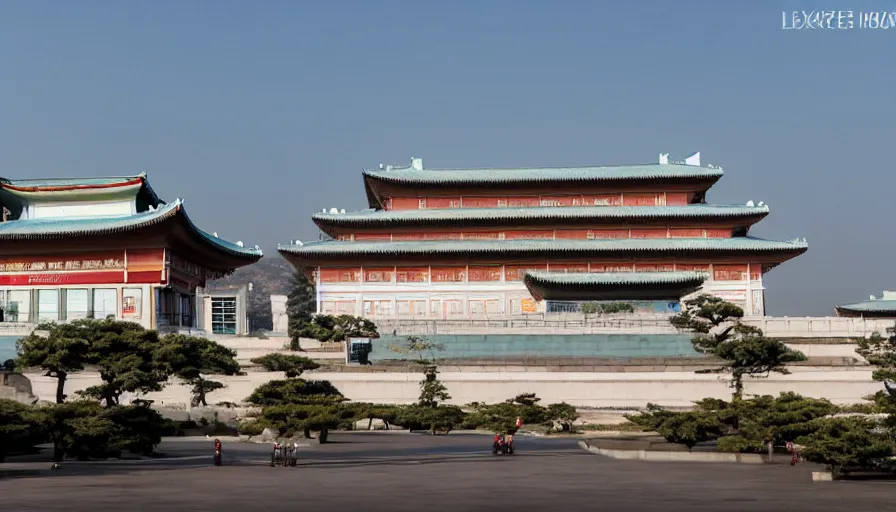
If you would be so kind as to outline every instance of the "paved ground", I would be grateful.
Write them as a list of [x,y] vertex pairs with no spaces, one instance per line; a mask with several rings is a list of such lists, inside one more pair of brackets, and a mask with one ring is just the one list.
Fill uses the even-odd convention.
[[572,439],[519,438],[516,456],[491,456],[488,437],[476,435],[431,436],[385,433],[377,434],[334,434],[332,444],[307,446],[302,452],[300,468],[270,468],[264,464],[270,458],[267,445],[225,444],[225,467],[211,467],[208,442],[170,440],[160,447],[170,458],[151,461],[126,461],[111,463],[68,463],[58,471],[0,479],[0,504],[3,510],[42,510],[241,511],[267,510],[395,512],[530,511],[626,510],[637,511],[838,511],[890,510],[896,484],[884,482],[811,483],[811,466],[662,463],[610,460],[581,451]]

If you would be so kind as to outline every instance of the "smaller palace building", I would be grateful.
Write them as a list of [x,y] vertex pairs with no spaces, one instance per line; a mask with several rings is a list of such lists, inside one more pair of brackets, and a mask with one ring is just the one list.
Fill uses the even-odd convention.
[[262,256],[261,250],[223,240],[198,228],[187,215],[182,199],[167,204],[155,194],[144,173],[136,176],[102,178],[9,180],[0,178],[0,205],[3,213],[0,225],[0,322],[24,324],[111,316],[139,323],[148,328],[175,330],[201,328],[196,293],[207,281],[228,275],[238,268],[258,261]]
[[835,314],[839,317],[870,318],[891,318],[896,319],[896,292],[892,291],[883,291],[883,295],[880,299],[872,295],[869,300],[835,306]]

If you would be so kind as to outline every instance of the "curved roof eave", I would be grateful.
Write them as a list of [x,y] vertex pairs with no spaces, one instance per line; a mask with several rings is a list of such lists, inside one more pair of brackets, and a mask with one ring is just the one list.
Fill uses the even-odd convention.
[[438,224],[448,221],[461,221],[475,225],[486,225],[500,221],[538,221],[555,220],[559,221],[602,220],[613,220],[626,221],[630,219],[648,220],[653,219],[709,219],[742,220],[745,227],[761,221],[769,212],[768,206],[724,205],[711,205],[698,204],[681,206],[605,206],[468,208],[405,210],[389,211],[371,209],[340,214],[314,213],[311,220],[322,230],[333,236],[328,230],[336,228],[362,228],[386,225],[409,227]]
[[563,259],[575,259],[614,255],[653,257],[669,254],[687,255],[694,258],[716,255],[725,255],[759,257],[764,262],[763,267],[769,269],[804,253],[808,247],[805,241],[781,242],[744,237],[729,239],[667,239],[583,240],[544,241],[532,240],[443,241],[439,242],[351,242],[327,241],[282,245],[278,245],[278,252],[295,267],[324,264],[330,261],[395,260],[427,260],[435,257],[446,258],[476,258],[489,259],[509,257],[527,259],[534,257],[545,257]]
[[62,239],[73,237],[107,235],[133,232],[171,220],[180,220],[198,242],[210,248],[238,258],[256,260],[262,257],[262,251],[257,248],[246,248],[218,238],[199,229],[185,212],[182,200],[178,199],[159,208],[129,216],[109,217],[91,217],[60,219],[41,219],[17,220],[0,223],[0,240],[17,241],[21,240]]

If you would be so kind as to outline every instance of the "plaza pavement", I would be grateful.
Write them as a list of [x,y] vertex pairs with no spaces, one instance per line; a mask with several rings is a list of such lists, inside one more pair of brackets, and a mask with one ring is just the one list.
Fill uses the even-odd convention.
[[68,464],[58,471],[0,479],[0,504],[4,510],[176,511],[253,511],[257,510],[398,512],[541,511],[617,510],[622,511],[813,511],[891,510],[895,484],[887,482],[852,482],[812,483],[810,474],[814,466],[671,463],[611,460],[580,450],[573,439],[519,437],[517,456],[491,456],[488,436],[459,434],[444,436],[380,433],[335,433],[330,444],[305,446],[300,453],[300,468],[269,468],[269,446],[244,443],[225,443],[225,467],[212,467],[210,458],[194,458],[211,452],[209,441],[166,440],[159,448],[171,458],[166,460]]

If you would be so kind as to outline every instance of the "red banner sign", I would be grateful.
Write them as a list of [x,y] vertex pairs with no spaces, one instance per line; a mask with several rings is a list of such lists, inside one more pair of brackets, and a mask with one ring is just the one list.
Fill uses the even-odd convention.
[[0,285],[6,285],[19,286],[23,285],[44,286],[86,284],[116,284],[125,282],[123,271],[100,271],[98,272],[41,273],[11,274],[0,275]]
[[118,251],[98,254],[65,256],[52,256],[17,258],[7,258],[0,260],[0,273],[11,272],[79,271],[114,270],[124,269],[124,251]]

